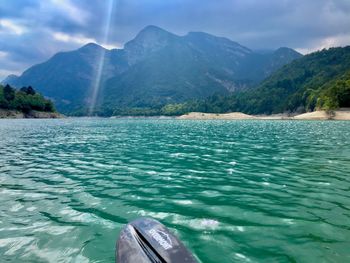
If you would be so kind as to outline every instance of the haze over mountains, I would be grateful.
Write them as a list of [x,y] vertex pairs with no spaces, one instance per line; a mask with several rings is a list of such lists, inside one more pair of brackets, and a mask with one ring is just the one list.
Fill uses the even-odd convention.
[[124,49],[118,49],[108,50],[96,44],[88,44],[74,51],[58,53],[47,61],[29,68],[20,76],[10,76],[2,82],[18,87],[31,85],[46,96],[53,99],[58,109],[63,112],[73,112],[79,109],[87,108],[97,100],[96,108],[101,106],[113,108],[117,107],[138,108],[181,102],[191,99],[201,99],[216,94],[228,95],[235,91],[244,90],[254,86],[284,65],[303,56],[290,48],[281,48],[272,52],[255,52],[229,39],[200,32],[191,32],[184,36],[178,36],[155,26],[147,26],[134,39],[125,44]]
[[261,114],[288,113],[292,114],[303,113],[307,111],[322,110],[330,111],[350,107],[350,46],[346,46],[321,50],[304,56],[284,66],[265,79],[258,85],[252,89],[244,90],[232,94],[228,96],[222,96],[214,95],[203,100],[191,101],[165,107],[166,113],[170,115],[179,115],[194,111],[214,113],[238,112],[242,112],[250,114]]

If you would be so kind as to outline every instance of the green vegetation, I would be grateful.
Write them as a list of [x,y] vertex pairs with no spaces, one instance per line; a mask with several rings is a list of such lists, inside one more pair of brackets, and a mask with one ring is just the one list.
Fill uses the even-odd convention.
[[[291,113],[301,113],[318,109],[325,110],[334,110],[343,107],[350,107],[350,69],[340,76],[337,72],[336,77],[332,77],[326,74],[315,71],[306,73],[293,68],[290,70],[288,65],[286,70],[296,71],[300,74],[292,73],[289,75],[277,74],[285,77],[279,81],[275,75],[266,80],[257,88],[235,93],[230,96],[226,96],[219,94],[214,95],[202,100],[193,100],[182,103],[175,103],[163,105],[155,103],[153,107],[124,108],[102,107],[95,111],[93,115],[106,116],[154,116],[159,115],[172,116],[176,116],[192,112],[222,113],[233,112],[237,111],[252,114]],[[74,115],[87,115],[87,111],[74,112]],[[324,72],[326,70],[318,70]]]
[[185,102],[167,104],[158,102],[145,106],[141,104],[136,108],[125,108],[115,109],[110,106],[107,110],[103,107],[95,113],[103,116],[118,115],[142,115],[146,116],[155,115],[181,115],[193,111],[201,112],[222,113],[239,111],[250,114],[296,113],[301,113],[318,109],[333,110],[342,107],[350,107],[350,47],[343,48],[333,48],[316,52],[293,61],[274,73],[255,88],[235,92],[229,96],[218,93],[204,99],[198,99]]
[[350,69],[342,76],[336,79],[325,84],[319,92],[313,96],[309,97],[315,100],[314,97],[317,97],[316,108],[322,108],[326,110],[330,110],[343,107],[350,107]]
[[41,94],[37,93],[31,86],[27,87],[24,87],[19,90],[17,90],[8,85],[4,87],[0,85],[0,109],[11,110],[17,110],[26,113],[32,110],[49,112],[53,112],[55,111],[53,103],[49,100],[44,98]]
[[335,93],[342,90],[339,88],[334,88],[337,84],[338,80],[342,79],[350,69],[350,46],[343,48],[333,48],[313,53],[295,61],[285,66],[263,82],[258,88],[240,96],[241,100],[245,105],[245,110],[250,113],[272,113],[285,112],[308,111],[314,110],[318,107],[321,108],[334,109],[345,103],[339,101],[343,95]]
[[[296,60],[282,67],[255,87],[246,86],[230,93],[214,79],[227,80],[224,76],[208,79],[211,67],[200,68],[201,65],[207,65],[201,60],[197,61],[186,51],[187,56],[179,56],[184,51],[177,46],[171,46],[152,55],[149,55],[147,60],[139,62],[123,73],[122,77],[109,79],[110,88],[103,89],[104,96],[98,98],[97,106],[92,115],[105,116],[153,116],[160,115],[175,116],[194,111],[201,112],[222,113],[239,111],[249,114],[299,113],[318,109],[333,110],[342,107],[350,107],[350,47],[328,49],[310,54]],[[42,97],[28,88],[17,91],[7,87],[3,87],[0,96],[0,107],[22,110],[23,111],[32,109],[45,110],[51,110],[52,102],[44,102]],[[86,108],[77,106],[66,112],[71,115],[84,116],[91,114]],[[277,54],[285,56],[286,51],[280,50]],[[202,76],[201,81],[193,80]],[[77,94],[72,92],[72,98]],[[198,88],[206,91],[199,92]],[[193,70],[198,67],[202,70]],[[166,90],[163,85],[167,86]]]
[[332,110],[342,107],[350,107],[350,47],[343,48],[334,48],[313,53],[295,61],[285,66],[261,83],[257,88],[235,93],[230,96],[215,95],[201,101],[196,101],[189,103],[179,104],[175,107],[177,112],[192,111],[219,113],[238,111],[250,114],[267,114],[287,112],[293,112],[300,113],[317,109]]

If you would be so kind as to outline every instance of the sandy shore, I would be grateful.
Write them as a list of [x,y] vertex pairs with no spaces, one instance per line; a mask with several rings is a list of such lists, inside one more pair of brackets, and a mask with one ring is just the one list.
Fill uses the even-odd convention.
[[328,114],[327,112],[323,111],[313,111],[315,112],[311,112],[298,115],[293,117],[294,119],[301,120],[326,120],[334,118],[335,115],[333,114]]
[[350,120],[350,110],[340,110],[338,111],[333,111],[329,113],[325,111],[316,111],[299,115],[293,117],[293,119],[300,120]]
[[8,110],[0,109],[0,119],[13,119],[32,118],[64,118],[65,116],[57,112],[47,112],[33,111],[28,112],[30,113],[25,113],[18,111],[12,110]]
[[178,117],[178,119],[201,120],[221,119],[222,120],[246,120],[250,119],[263,120],[350,120],[350,109],[341,109],[343,110],[333,111],[329,113],[325,111],[316,111],[302,114],[291,117],[284,114],[266,115],[255,116],[253,115],[248,115],[243,113],[237,112],[223,114],[205,113],[197,112],[193,112]]
[[226,120],[232,120],[251,119],[256,119],[257,117],[238,112],[229,113],[223,114],[207,113],[195,112],[191,112],[189,113],[178,117],[178,119],[186,119],[197,120],[195,119],[202,120],[219,119]]

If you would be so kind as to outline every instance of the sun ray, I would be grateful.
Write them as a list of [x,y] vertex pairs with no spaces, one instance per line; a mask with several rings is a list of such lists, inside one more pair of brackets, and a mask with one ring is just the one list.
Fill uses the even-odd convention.
[[[93,115],[95,108],[101,85],[103,71],[105,64],[105,62],[106,50],[103,50],[98,54],[97,65],[94,76],[91,86],[91,98],[89,102],[89,116]],[[107,14],[103,30],[103,34],[102,45],[107,45],[108,43],[111,23],[115,0],[108,0],[107,10]]]

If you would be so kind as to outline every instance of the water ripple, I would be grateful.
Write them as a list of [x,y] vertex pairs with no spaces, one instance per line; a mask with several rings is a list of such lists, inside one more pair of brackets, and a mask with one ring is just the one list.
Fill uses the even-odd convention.
[[114,262],[114,244],[121,227],[130,220],[140,216],[150,216],[160,220],[179,236],[202,262],[350,262],[350,122],[266,121],[197,121],[125,119],[67,119],[62,120],[0,120],[0,236],[0,254],[3,261],[49,262]]

